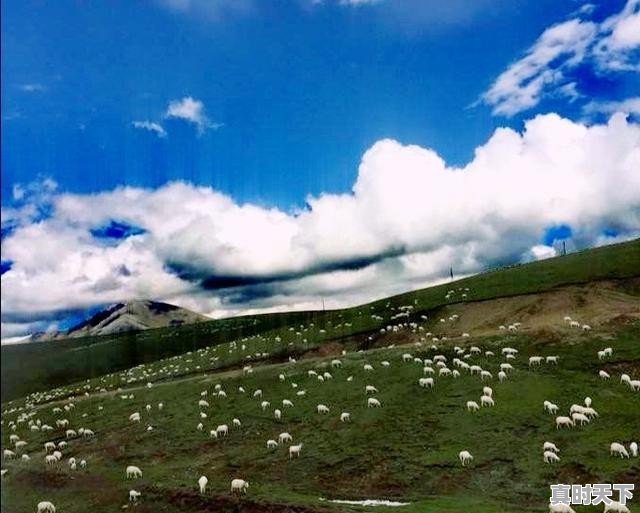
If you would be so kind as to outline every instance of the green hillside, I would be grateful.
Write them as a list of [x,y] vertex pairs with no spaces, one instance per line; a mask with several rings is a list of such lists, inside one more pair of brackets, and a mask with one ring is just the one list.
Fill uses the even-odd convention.
[[[374,319],[371,315],[384,315],[389,309],[405,305],[415,306],[410,318],[415,319],[442,305],[539,292],[564,285],[607,279],[616,279],[640,276],[640,239],[630,242],[589,250],[547,260],[500,269],[442,285],[412,292],[349,309],[333,311],[296,312],[240,317],[177,327],[157,329],[114,336],[91,337],[52,342],[3,346],[1,355],[2,401],[22,396],[31,392],[65,384],[123,369],[238,338],[281,331],[282,338],[289,338],[288,327],[313,323],[316,327],[306,337],[305,350],[328,340],[376,331],[388,321]],[[458,293],[446,299],[447,290],[461,288],[470,288],[465,299]]]

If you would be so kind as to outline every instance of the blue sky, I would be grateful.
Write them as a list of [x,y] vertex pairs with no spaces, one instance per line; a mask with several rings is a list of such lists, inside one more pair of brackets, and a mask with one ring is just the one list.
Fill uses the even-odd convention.
[[[123,295],[153,295],[219,315],[252,309],[315,304],[317,294],[304,298],[294,280],[318,278],[337,270],[365,273],[382,264],[373,274],[394,277],[399,264],[390,258],[427,254],[453,245],[441,235],[438,243],[399,236],[378,246],[367,239],[353,251],[313,248],[298,261],[248,262],[260,250],[220,235],[220,247],[238,250],[239,267],[206,255],[219,254],[217,245],[201,256],[196,249],[187,255],[163,246],[147,214],[106,204],[101,215],[62,221],[58,218],[74,197],[79,203],[126,185],[150,195],[194,193],[169,185],[179,179],[238,205],[258,209],[269,219],[264,230],[290,222],[300,208],[318,212],[341,195],[374,190],[364,181],[363,163],[382,140],[436,152],[450,170],[478,167],[477,151],[507,128],[524,135],[528,121],[550,113],[582,127],[605,126],[617,110],[629,115],[624,125],[635,134],[640,107],[639,48],[635,35],[639,6],[637,0],[596,2],[544,0],[451,0],[447,2],[414,0],[273,0],[179,0],[88,2],[7,1],[2,3],[2,195],[4,241],[43,228],[42,242],[62,229],[83,228],[75,244],[103,251],[121,251],[136,241],[153,253],[170,278],[188,282],[156,290],[140,283],[60,307],[60,311],[91,307]],[[513,249],[474,251],[464,270],[473,272],[496,262],[549,255],[547,227],[567,225],[576,245],[595,243],[605,233],[629,237],[636,227],[619,221],[620,212],[598,212],[589,218],[562,211],[529,231],[505,229]],[[13,279],[21,273],[21,285],[45,271],[25,264],[29,258],[10,246],[3,254],[3,285],[19,287]],[[33,320],[51,318],[52,305],[31,303],[26,292],[4,304],[22,320],[24,311],[38,311]],[[213,292],[192,278],[250,282],[255,289]],[[282,230],[305,232],[315,241],[331,213],[319,221]],[[393,287],[365,294],[363,284],[353,286],[343,303],[397,290]],[[425,231],[438,233],[450,222],[429,211]],[[399,281],[401,287],[411,287],[441,276],[437,271]],[[110,274],[106,271],[85,276],[94,286]],[[235,297],[254,298],[245,305],[224,309]],[[275,229],[266,246],[287,237]],[[218,232],[209,224],[201,230],[204,237]],[[628,172],[622,163],[619,170],[601,170],[611,175]],[[632,199],[621,214],[636,210]],[[627,149],[632,153],[637,141],[632,136]],[[501,230],[482,224],[492,235]],[[205,206],[204,218],[216,208]]]

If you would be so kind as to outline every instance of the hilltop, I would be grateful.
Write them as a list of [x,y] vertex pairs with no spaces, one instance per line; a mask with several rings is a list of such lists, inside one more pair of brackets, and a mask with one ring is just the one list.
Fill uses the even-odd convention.
[[31,339],[35,341],[55,340],[119,334],[128,332],[167,327],[176,327],[188,324],[207,321],[211,319],[201,314],[167,303],[148,300],[139,300],[130,302],[114,304],[97,313],[66,331],[35,334]]

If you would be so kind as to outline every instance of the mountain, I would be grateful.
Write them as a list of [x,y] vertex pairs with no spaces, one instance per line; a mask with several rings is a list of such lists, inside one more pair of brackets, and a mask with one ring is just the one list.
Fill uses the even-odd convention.
[[139,331],[152,328],[173,327],[210,320],[207,316],[167,303],[147,300],[139,300],[125,303],[118,303],[110,306],[66,331],[41,333],[33,335],[32,340],[39,341],[46,340],[74,338],[101,335],[109,335],[133,331]]

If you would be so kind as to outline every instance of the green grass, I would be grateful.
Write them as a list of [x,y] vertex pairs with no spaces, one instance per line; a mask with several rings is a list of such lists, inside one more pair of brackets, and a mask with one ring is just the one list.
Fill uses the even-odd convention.
[[[31,462],[8,462],[9,475],[2,480],[2,511],[31,511],[38,500],[51,499],[64,513],[113,511],[125,504],[129,488],[141,490],[144,498],[135,511],[233,511],[240,506],[249,511],[276,511],[288,504],[311,510],[364,511],[359,507],[332,505],[318,498],[391,498],[412,503],[399,512],[437,511],[442,512],[543,511],[552,483],[639,482],[640,460],[622,460],[608,456],[608,445],[613,441],[628,442],[638,438],[640,422],[640,395],[619,383],[620,372],[640,375],[640,323],[622,325],[614,332],[579,334],[571,331],[547,338],[507,335],[451,341],[439,349],[452,362],[454,345],[474,344],[496,353],[495,357],[477,356],[471,360],[497,374],[501,348],[509,345],[521,351],[506,382],[491,381],[497,406],[469,414],[463,406],[468,399],[479,400],[484,382],[463,372],[460,378],[437,378],[433,391],[417,387],[423,366],[400,360],[404,351],[423,358],[436,354],[428,345],[378,349],[342,356],[343,369],[330,369],[331,357],[255,367],[251,375],[239,371],[205,374],[144,386],[147,376],[172,362],[183,367],[238,349],[226,344],[129,372],[134,399],[120,399],[120,393],[97,393],[98,386],[113,390],[123,382],[119,374],[72,387],[79,393],[86,387],[93,392],[88,398],[78,397],[75,410],[65,415],[74,427],[85,426],[97,431],[94,441],[72,440],[65,455],[89,460],[87,472],[45,469],[41,447],[45,440],[61,438],[60,429],[49,435],[20,432],[29,443]],[[555,401],[565,415],[571,403],[580,403],[589,394],[600,417],[587,427],[556,431],[552,417],[541,410],[544,399]],[[268,452],[265,441],[286,430],[304,445],[300,460],[289,461],[284,447]],[[220,383],[229,396],[224,400],[210,396],[205,432],[197,431],[200,391],[212,391]],[[240,476],[251,482],[249,497],[237,502],[228,492],[229,481]],[[526,361],[532,354],[559,355],[561,364],[529,371]],[[562,461],[554,466],[542,463],[542,443],[547,440],[557,443]],[[365,384],[375,384],[382,409],[366,409]],[[226,440],[211,440],[206,433],[220,423],[230,424],[231,433]],[[56,417],[43,396],[28,399],[44,403],[36,417],[52,425]],[[124,480],[124,468],[131,463],[142,467],[144,478],[134,483]],[[272,406],[264,413],[250,393],[261,387]],[[196,480],[203,473],[210,479],[207,498],[197,497]],[[465,469],[457,461],[457,453],[465,448],[474,455],[474,463]],[[323,383],[307,376],[307,370],[330,371],[334,378]],[[614,347],[613,359],[599,363],[596,352],[606,346]],[[143,424],[131,424],[127,419],[134,410],[143,413]],[[601,368],[610,371],[613,380],[604,383],[596,375]],[[315,413],[317,403],[327,404],[332,412],[327,416]],[[246,341],[246,353],[262,348],[262,341]],[[343,411],[352,412],[352,423],[340,423],[339,414]],[[279,404],[284,397],[294,401],[294,409],[284,409]],[[275,407],[283,409],[283,420],[275,421],[272,412]],[[5,411],[25,403],[21,400],[3,404]],[[241,430],[231,428],[233,416],[242,420]],[[364,362],[376,366],[374,373],[364,373]],[[3,447],[7,447],[9,430],[3,429]],[[2,415],[5,424],[19,412]],[[389,369],[379,366],[384,359],[391,362]],[[306,397],[297,397],[296,390],[307,390]],[[145,412],[145,403],[155,406],[150,414]],[[165,406],[161,413],[155,407],[161,400]],[[278,379],[280,372],[288,377],[284,383]],[[155,426],[151,433],[144,431],[148,424]]]
[[[287,329],[292,326],[315,324],[303,337],[308,339],[302,350],[333,339],[359,335],[377,330],[388,323],[388,313],[401,305],[413,305],[414,309],[410,320],[419,320],[420,315],[447,304],[540,292],[564,285],[577,284],[603,279],[618,279],[640,276],[640,240],[585,251],[543,261],[499,269],[451,283],[403,294],[357,307],[331,311],[296,312],[240,317],[177,327],[157,329],[123,335],[95,337],[1,347],[1,396],[3,401],[27,395],[32,392],[51,388],[98,376],[228,341],[262,334],[283,339],[283,349],[288,349],[289,341],[299,345],[300,340]],[[463,301],[460,290],[449,299],[445,299],[446,292],[452,289],[469,288],[468,297]],[[372,315],[386,316],[382,321],[375,319]]]

